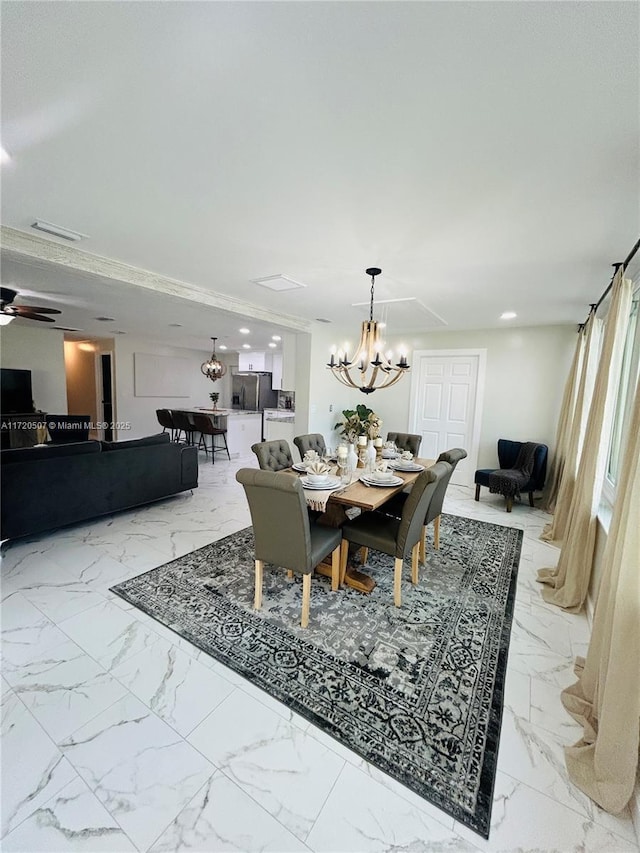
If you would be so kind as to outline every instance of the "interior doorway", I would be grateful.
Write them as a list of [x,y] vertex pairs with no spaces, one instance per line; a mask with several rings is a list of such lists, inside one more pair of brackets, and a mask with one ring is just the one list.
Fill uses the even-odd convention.
[[113,392],[112,369],[112,356],[111,352],[103,352],[99,354],[99,363],[96,365],[99,372],[99,379],[98,388],[100,400],[101,418],[103,426],[101,430],[104,441],[113,441],[114,437],[113,419]]
[[486,362],[486,349],[462,349],[458,350],[433,350],[417,351],[413,353],[414,368],[412,374],[410,413],[410,432],[422,434],[421,455],[426,458],[435,458],[444,450],[462,446],[467,452],[467,457],[458,464],[451,482],[460,485],[471,485],[477,467],[484,389]]

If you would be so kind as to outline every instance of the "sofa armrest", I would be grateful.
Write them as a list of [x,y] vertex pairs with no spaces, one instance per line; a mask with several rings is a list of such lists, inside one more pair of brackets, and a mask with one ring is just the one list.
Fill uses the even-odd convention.
[[190,446],[180,448],[181,454],[181,482],[184,488],[195,488],[198,484],[198,449],[194,446]]

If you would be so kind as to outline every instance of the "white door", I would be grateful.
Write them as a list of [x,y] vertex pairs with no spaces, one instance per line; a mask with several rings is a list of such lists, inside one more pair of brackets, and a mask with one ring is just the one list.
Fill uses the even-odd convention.
[[477,465],[486,351],[482,350],[461,350],[457,351],[418,351],[413,354],[414,363],[411,393],[412,422],[410,432],[422,434],[421,457],[436,459],[441,452],[456,447],[465,448],[468,457],[458,464],[452,480],[454,484],[471,485]]

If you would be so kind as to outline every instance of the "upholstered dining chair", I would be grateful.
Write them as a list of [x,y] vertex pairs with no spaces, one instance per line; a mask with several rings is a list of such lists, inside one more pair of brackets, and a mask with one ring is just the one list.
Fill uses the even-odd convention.
[[[227,430],[216,426],[211,417],[207,415],[195,413],[192,416],[194,430],[200,432],[199,447],[201,443],[205,450],[205,454],[208,455],[209,449],[206,442],[206,435],[211,436],[211,446],[212,464],[215,464],[215,452],[226,452],[230,461],[230,456],[226,438]],[[224,445],[216,446],[216,437],[221,437]]]
[[398,449],[402,451],[410,451],[414,456],[418,456],[419,451],[422,439],[421,435],[396,432],[388,432],[386,441],[393,441]]
[[300,454],[301,459],[303,459],[306,452],[310,450],[316,451],[319,455],[323,456],[326,452],[326,446],[324,438],[322,434],[308,434],[306,435],[296,436],[293,440]]
[[[432,499],[428,507],[423,526],[420,547],[420,562],[424,564],[426,560],[426,533],[427,527],[433,520],[434,528],[434,548],[439,550],[440,534],[440,521],[445,494],[458,462],[467,457],[467,451],[461,448],[453,448],[440,454],[436,462],[447,462],[450,466],[450,470],[439,482]],[[400,492],[380,508],[379,512],[400,517],[409,492]]]
[[263,567],[265,562],[276,565],[303,576],[303,590],[301,628],[307,628],[309,619],[311,576],[313,570],[328,554],[332,554],[332,569],[331,584],[333,592],[339,588],[341,529],[315,524],[309,520],[303,489],[299,478],[283,473],[244,468],[237,472],[236,479],[243,485],[249,505],[252,520],[255,543],[255,588],[254,609],[262,609],[262,595]]
[[277,472],[289,468],[293,465],[293,461],[289,445],[286,440],[274,440],[257,443],[252,445],[251,449],[256,455],[260,469],[270,471]]
[[371,550],[376,550],[394,557],[394,603],[397,608],[402,604],[401,591],[402,573],[404,558],[410,553],[412,558],[411,571],[412,584],[417,584],[420,542],[424,519],[430,502],[441,479],[450,472],[450,465],[445,462],[440,462],[422,472],[418,477],[405,501],[401,517],[386,516],[373,512],[367,512],[342,526],[342,540],[340,562],[340,579],[342,583],[346,572],[348,553],[348,543],[352,542]]

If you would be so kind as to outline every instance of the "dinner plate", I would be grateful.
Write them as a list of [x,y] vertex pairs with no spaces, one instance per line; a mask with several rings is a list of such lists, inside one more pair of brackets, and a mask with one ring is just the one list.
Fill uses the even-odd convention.
[[416,463],[408,462],[398,461],[390,465],[395,470],[408,473],[420,472],[424,470],[424,466]]
[[307,469],[307,466],[302,463],[294,463],[292,466],[293,470],[298,471],[296,472],[306,473]]
[[397,477],[393,477],[392,479],[384,481],[375,480],[367,476],[362,476],[361,480],[367,484],[372,486],[385,487],[393,487],[404,484],[404,482],[401,478]]
[[341,484],[340,478],[330,475],[324,483],[310,483],[307,477],[302,476],[300,479],[305,489],[322,490],[333,489]]
[[395,459],[399,457],[400,453],[389,451],[383,450],[382,453],[382,458],[389,459]]

